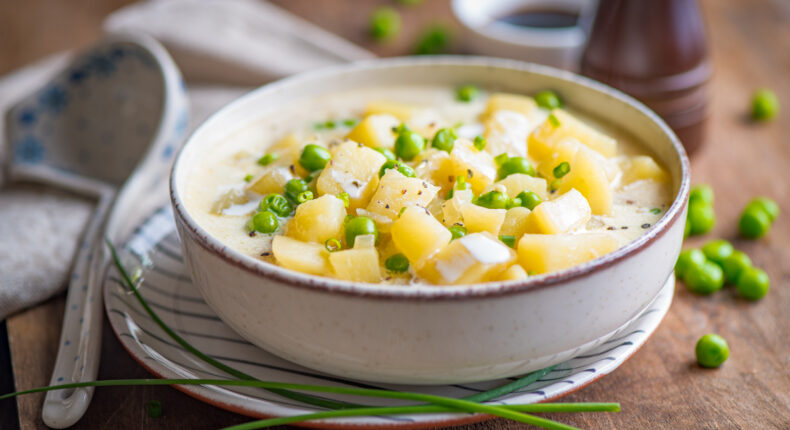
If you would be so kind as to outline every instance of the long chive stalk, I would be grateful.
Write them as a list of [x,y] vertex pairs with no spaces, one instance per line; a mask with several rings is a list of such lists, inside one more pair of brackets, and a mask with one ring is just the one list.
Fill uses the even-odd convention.
[[258,428],[262,425],[267,426],[320,418],[367,415],[374,414],[391,414],[394,410],[398,413],[419,413],[461,411],[494,415],[525,423],[553,429],[568,429],[572,427],[522,413],[527,411],[532,412],[562,412],[615,411],[619,410],[619,405],[610,403],[594,404],[540,404],[518,405],[486,405],[468,401],[427,394],[362,388],[352,388],[244,380],[202,379],[128,379],[126,380],[109,380],[62,384],[25,390],[0,396],[0,400],[20,395],[55,390],[86,387],[160,385],[206,385],[251,387],[273,389],[299,390],[317,392],[429,402],[434,405],[425,405],[394,407],[373,407],[330,411],[272,420],[263,420],[254,423],[259,427],[238,427],[242,428]]
[[[201,352],[184,339],[162,321],[156,312],[151,308],[135,286],[118,256],[115,248],[109,240],[106,240],[114,262],[122,277],[127,284],[127,288],[133,292],[137,300],[159,327],[164,331],[175,341],[191,353],[208,364],[231,375],[244,380],[258,380],[245,373],[218,361]],[[553,366],[530,373],[507,384],[487,391],[463,398],[463,400],[478,402],[484,402],[511,392],[528,385],[540,379],[552,370]],[[339,402],[288,391],[270,389],[269,391],[279,395],[306,403],[330,409],[344,409],[364,407],[369,406],[344,402]]]

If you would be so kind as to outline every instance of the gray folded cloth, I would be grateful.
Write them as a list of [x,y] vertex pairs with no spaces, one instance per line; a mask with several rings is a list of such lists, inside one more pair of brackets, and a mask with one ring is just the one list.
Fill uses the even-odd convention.
[[[190,102],[190,129],[194,127],[223,105],[250,90],[249,86],[231,86],[227,84],[256,85],[294,73],[359,59],[371,58],[372,54],[267,3],[254,0],[152,0],[131,5],[112,14],[104,23],[107,31],[143,31],[157,38],[169,51],[187,79]],[[16,312],[53,296],[66,286],[78,241],[93,210],[93,202],[43,186],[0,183],[0,263],[0,321]],[[68,54],[59,54],[0,78],[0,114],[21,97],[35,90],[68,61]],[[2,124],[0,120],[0,178],[3,178],[3,156],[7,145]]]

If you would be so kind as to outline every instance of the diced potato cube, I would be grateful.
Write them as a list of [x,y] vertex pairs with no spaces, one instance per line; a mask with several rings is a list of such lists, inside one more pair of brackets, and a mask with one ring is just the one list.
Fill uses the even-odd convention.
[[234,205],[247,203],[249,200],[243,189],[239,189],[234,187],[220,194],[218,198],[212,206],[211,213],[216,214],[222,214],[224,210]]
[[347,141],[340,145],[334,150],[332,159],[323,170],[317,180],[316,187],[319,195],[330,194],[337,195],[344,192],[348,193],[352,210],[367,205],[378,184],[378,171],[387,159],[383,155],[372,149],[352,141]]
[[397,127],[401,122],[395,117],[387,114],[378,114],[367,116],[349,132],[346,138],[373,148],[382,147],[392,149],[396,136],[393,127]]
[[379,254],[375,247],[369,246],[360,246],[359,241],[355,241],[355,247],[351,249],[336,251],[329,254],[329,259],[336,277],[340,279],[358,282],[375,283],[381,281],[381,271],[379,261]]
[[465,205],[470,204],[474,196],[471,190],[455,190],[452,198],[442,203],[442,221],[445,226],[449,227],[456,224],[463,224],[463,218],[462,209]]
[[329,253],[325,248],[323,244],[302,242],[286,236],[277,235],[273,237],[272,246],[272,251],[277,263],[286,268],[297,271],[317,275],[329,275],[331,271],[328,259]]
[[522,280],[528,278],[528,274],[521,265],[517,263],[512,265],[504,271],[496,275],[492,280],[499,281],[505,281]]
[[395,117],[400,121],[407,121],[420,109],[416,106],[411,104],[401,102],[389,101],[374,101],[367,104],[365,111],[365,116],[381,114],[387,114]]
[[428,180],[439,186],[444,190],[448,190],[453,184],[454,178],[454,173],[453,166],[450,160],[450,154],[444,151],[431,148],[422,152],[413,160],[415,173],[417,177]]
[[515,252],[505,245],[495,237],[487,233],[472,233],[453,241],[442,249],[427,263],[423,269],[418,271],[421,276],[436,284],[464,284],[480,282],[486,279],[490,275],[502,271],[515,260]]
[[526,271],[540,274],[552,272],[571,267],[599,257],[613,251],[619,247],[619,242],[613,234],[607,233],[586,233],[582,234],[568,234],[554,235],[528,234],[523,236],[518,243],[518,261]]
[[431,256],[450,241],[452,233],[424,209],[414,206],[407,206],[402,215],[393,222],[391,229],[391,237],[397,249],[405,255],[415,269],[419,270]]
[[407,205],[414,205],[426,207],[439,191],[439,187],[434,186],[421,179],[406,177],[395,169],[388,169],[380,180],[378,188],[370,200],[366,210],[370,212],[385,216],[391,219],[395,219],[402,208]]
[[533,122],[521,113],[508,110],[500,110],[492,113],[489,118],[485,121],[485,127],[484,136],[487,140],[485,151],[495,156],[503,153],[507,153],[513,156],[527,157],[527,139],[529,134],[533,128]]
[[294,176],[288,167],[271,167],[256,181],[248,186],[248,190],[264,196],[273,193],[282,193],[285,185],[289,180],[294,178]]
[[556,125],[550,116],[528,137],[528,151],[530,156],[537,160],[543,160],[551,157],[554,146],[561,141],[571,138],[575,139],[606,157],[616,156],[617,149],[616,140],[588,125],[562,109],[556,109],[551,112],[553,116],[560,124]]
[[549,195],[547,187],[547,182],[544,178],[534,177],[520,173],[512,174],[501,180],[485,188],[481,194],[484,194],[494,190],[497,186],[502,186],[505,192],[509,197],[514,198],[520,193],[524,191],[531,191],[537,194],[543,200],[547,199]]
[[527,232],[528,228],[528,222],[530,210],[524,207],[514,207],[507,210],[505,217],[499,232],[500,235],[510,235],[516,237],[517,239]]
[[522,95],[506,93],[494,93],[489,96],[486,108],[482,115],[482,119],[487,118],[498,111],[504,110],[516,112],[529,117],[537,107],[537,103],[530,97]]
[[611,214],[613,203],[614,194],[605,170],[607,160],[597,153],[585,147],[580,147],[570,164],[571,170],[561,181],[558,191],[562,194],[574,189],[580,192],[588,202],[592,213],[598,215],[606,215]]
[[539,161],[537,167],[537,171],[546,178],[553,178],[553,169],[562,162],[566,162],[571,163],[579,148],[584,146],[574,138],[570,138],[559,142],[551,148],[549,156]]
[[302,149],[304,145],[294,133],[290,133],[266,149],[266,154],[277,154],[278,158],[273,163],[273,165],[283,165],[287,166],[296,162],[301,153]]
[[504,209],[490,209],[471,203],[466,203],[461,209],[464,225],[468,232],[488,232],[493,235],[497,235],[504,221],[507,211]]
[[294,217],[287,224],[287,235],[306,242],[316,242],[322,245],[330,238],[341,238],[346,211],[343,201],[332,195],[325,195],[301,204],[296,209]]
[[645,155],[631,157],[623,163],[623,175],[621,179],[623,186],[639,180],[649,179],[658,182],[665,182],[669,180],[669,175],[652,157]]
[[491,155],[484,151],[479,151],[473,146],[472,142],[466,139],[458,139],[455,143],[452,151],[450,155],[451,158],[453,177],[466,176],[467,182],[471,185],[474,192],[478,194],[495,180],[497,172],[496,165]]
[[529,221],[530,225],[528,229],[530,233],[551,234],[551,235],[568,232],[577,228],[587,223],[591,216],[591,210],[589,205],[584,196],[578,191],[573,189],[553,200],[545,201],[536,206],[529,216]]

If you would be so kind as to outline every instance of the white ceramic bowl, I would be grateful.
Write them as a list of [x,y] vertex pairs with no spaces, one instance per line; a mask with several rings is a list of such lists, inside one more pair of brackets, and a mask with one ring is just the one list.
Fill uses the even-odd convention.
[[[463,36],[467,45],[477,54],[510,58],[538,63],[574,71],[578,69],[582,52],[587,40],[587,31],[595,10],[596,0],[452,0],[451,5],[453,13],[464,29]],[[522,10],[534,10],[567,11],[578,15],[579,19],[576,26],[554,28],[534,28],[519,26],[498,22],[497,18]]]
[[[669,278],[682,243],[689,182],[689,163],[677,138],[657,116],[635,100],[609,87],[564,71],[516,61],[473,57],[423,57],[376,60],[320,70],[269,84],[237,100],[214,115],[195,131],[179,154],[171,176],[171,197],[186,262],[194,281],[208,303],[226,323],[251,342],[286,359],[328,373],[370,381],[423,384],[458,383],[512,376],[559,363],[602,341],[644,310]],[[289,103],[344,89],[407,84],[442,85],[451,88],[463,83],[473,83],[485,88],[525,93],[551,88],[560,92],[571,106],[624,129],[652,150],[670,171],[675,199],[663,218],[635,241],[608,255],[567,270],[520,281],[449,287],[421,286],[413,287],[361,284],[302,274],[269,264],[231,249],[198,225],[183,202],[187,180],[206,149]]]

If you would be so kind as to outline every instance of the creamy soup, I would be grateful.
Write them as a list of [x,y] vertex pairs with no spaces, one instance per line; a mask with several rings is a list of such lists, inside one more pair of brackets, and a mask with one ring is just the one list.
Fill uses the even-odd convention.
[[185,205],[201,226],[230,247],[271,264],[306,273],[357,282],[450,285],[520,279],[564,269],[607,254],[640,236],[660,218],[671,202],[670,177],[664,168],[630,136],[567,107],[557,107],[558,99],[550,92],[533,99],[530,95],[480,92],[469,100],[462,100],[452,88],[410,86],[362,90],[333,94],[288,106],[220,142],[205,154],[189,179]]

